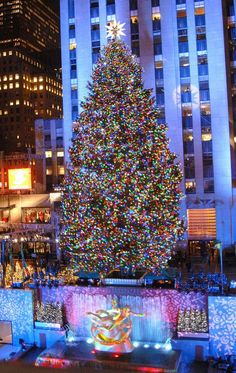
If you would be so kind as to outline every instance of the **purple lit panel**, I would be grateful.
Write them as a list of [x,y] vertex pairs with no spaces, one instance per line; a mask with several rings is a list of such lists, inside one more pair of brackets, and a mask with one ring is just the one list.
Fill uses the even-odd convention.
[[89,337],[91,323],[86,314],[88,312],[94,312],[100,309],[110,309],[112,299],[116,298],[118,302],[119,306],[130,306],[133,311],[139,313],[145,313],[146,316],[141,318],[132,318],[133,325],[132,334],[132,340],[146,341],[149,342],[164,341],[171,336],[176,329],[177,316],[180,308],[194,308],[207,309],[207,300],[206,296],[199,293],[189,292],[191,293],[181,293],[175,290],[165,290],[124,287],[68,287],[53,289],[44,288],[40,289],[43,302],[62,302],[65,308],[67,320],[72,326],[78,336],[85,337]]
[[222,356],[227,355],[236,354],[236,297],[209,297],[209,323],[210,345],[210,351],[211,355],[216,356]]

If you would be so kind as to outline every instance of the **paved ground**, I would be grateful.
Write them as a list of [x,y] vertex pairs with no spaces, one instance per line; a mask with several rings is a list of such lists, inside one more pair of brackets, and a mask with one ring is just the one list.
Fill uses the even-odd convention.
[[43,348],[33,347],[30,351],[22,356],[19,360],[20,361],[24,364],[27,364],[34,365],[36,359],[39,354],[44,350]]
[[[220,263],[219,258],[214,257],[212,257],[209,263],[206,257],[201,257],[200,254],[195,254],[190,257],[191,264],[191,268],[194,273],[198,273],[199,271],[203,271],[205,274],[210,273],[220,273],[221,268],[220,267]],[[229,261],[231,260],[224,260],[223,263],[223,273],[231,280],[236,280],[236,262],[235,260]],[[182,273],[182,277],[185,278],[187,277],[188,273],[185,263],[183,263],[180,269]]]
[[17,354],[21,349],[22,348],[18,346],[14,346],[9,344],[0,344],[0,361],[9,360]]
[[206,362],[196,362],[198,361],[187,364],[181,364],[179,371],[179,373],[208,373],[208,363]]

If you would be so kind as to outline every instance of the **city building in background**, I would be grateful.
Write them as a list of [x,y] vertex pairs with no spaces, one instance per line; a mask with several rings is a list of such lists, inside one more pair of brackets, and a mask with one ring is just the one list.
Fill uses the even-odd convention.
[[30,148],[27,153],[25,152],[12,152],[9,154],[0,151],[0,194],[13,194],[18,193],[22,194],[39,193],[44,193],[46,190],[46,177],[45,172],[42,172],[44,165],[44,161],[43,157],[40,157],[35,154],[32,154]]
[[40,260],[45,260],[60,258],[60,253],[57,246],[59,231],[59,218],[58,214],[60,202],[60,193],[47,193],[43,194],[37,194],[25,195],[19,194],[9,195],[0,195],[0,240],[8,243],[9,249],[14,259],[19,259],[21,250],[21,245],[23,245],[24,256],[27,262],[37,260],[40,265]]
[[10,1],[2,0],[0,4],[0,127],[1,131],[0,150],[6,153],[17,152],[23,152],[28,153],[29,149],[35,154],[35,139],[34,122],[36,118],[62,118],[62,93],[60,63],[60,47],[59,16],[44,0],[14,0]]
[[[62,98],[60,36],[60,26],[58,10],[59,1],[39,0],[1,0],[0,5],[0,130],[1,134],[0,143],[0,240],[4,240],[13,246],[13,255],[17,255],[20,244],[24,245],[25,255],[29,254],[30,259],[48,256],[52,255],[55,259],[57,230],[59,226],[54,207],[54,202],[60,199],[60,194],[48,194],[47,191],[51,191],[52,185],[58,181],[53,179],[52,171],[47,168],[48,154],[39,147],[39,142],[44,143],[44,134],[37,132],[38,126],[35,122],[39,118],[42,122],[46,121],[46,132],[50,131],[50,119],[54,119],[52,127],[58,118],[61,127],[62,109]],[[63,153],[63,142],[60,142],[61,155]],[[53,130],[56,132],[62,132],[62,128]]]
[[65,171],[64,164],[64,153],[63,130],[63,119],[51,119],[45,120],[41,119],[37,119],[35,123],[36,143],[36,157],[43,160],[43,175],[45,175],[46,189],[48,191],[57,190],[55,189],[59,188],[63,180]]
[[235,220],[235,196],[234,189],[235,167],[235,119],[235,82],[236,54],[235,44],[236,38],[235,17],[236,1],[210,0],[201,1],[185,0],[60,0],[62,62],[65,159],[69,159],[68,150],[72,135],[72,128],[80,109],[80,104],[87,93],[87,83],[100,52],[100,48],[107,43],[106,26],[115,20],[125,23],[126,35],[122,38],[138,57],[143,68],[144,84],[146,88],[152,88],[159,114],[159,123],[167,123],[171,150],[175,151],[183,167],[184,177],[182,187],[185,197],[183,201],[182,212],[186,219],[187,234],[188,240],[210,240],[219,239],[224,247],[231,245],[236,241]]

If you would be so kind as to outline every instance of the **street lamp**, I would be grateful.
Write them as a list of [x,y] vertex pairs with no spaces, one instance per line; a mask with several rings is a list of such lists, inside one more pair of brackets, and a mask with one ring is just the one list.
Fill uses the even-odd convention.
[[220,257],[220,265],[221,281],[221,292],[222,296],[224,294],[224,290],[223,275],[223,251],[222,242],[218,240],[216,240],[215,243],[215,247],[218,251],[219,249]]

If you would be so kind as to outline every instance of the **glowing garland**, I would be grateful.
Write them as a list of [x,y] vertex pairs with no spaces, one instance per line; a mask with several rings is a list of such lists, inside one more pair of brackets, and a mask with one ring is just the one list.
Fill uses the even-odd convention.
[[154,100],[151,96],[151,91],[144,89],[141,76],[141,69],[136,59],[120,40],[111,40],[105,48],[92,75],[92,83],[89,83],[89,94],[82,106],[83,110],[75,128],[75,139],[70,150],[71,167],[67,174],[63,199],[63,216],[64,230],[61,236],[61,248],[67,252],[70,265],[74,268],[103,273],[119,266],[131,265],[135,268],[144,268],[155,271],[168,264],[174,244],[183,231],[182,223],[179,217],[179,207],[181,195],[179,186],[182,176],[179,166],[175,163],[176,155],[169,150],[165,124],[157,125],[158,112],[154,106]]

